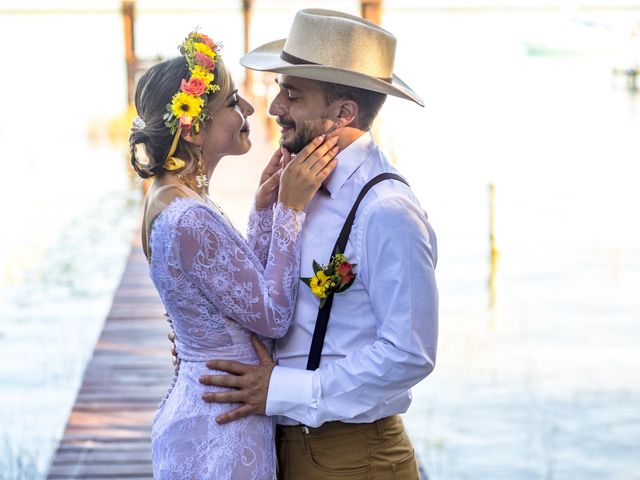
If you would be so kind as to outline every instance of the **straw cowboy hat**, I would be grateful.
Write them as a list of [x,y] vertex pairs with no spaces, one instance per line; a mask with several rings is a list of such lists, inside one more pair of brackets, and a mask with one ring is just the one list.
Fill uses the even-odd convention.
[[425,104],[416,93],[393,73],[396,39],[393,35],[377,25],[359,17],[335,11],[319,9],[306,9],[298,12],[295,17],[288,38],[274,41],[257,48],[241,58],[240,63],[249,69],[267,71],[361,88],[410,100],[422,106]]

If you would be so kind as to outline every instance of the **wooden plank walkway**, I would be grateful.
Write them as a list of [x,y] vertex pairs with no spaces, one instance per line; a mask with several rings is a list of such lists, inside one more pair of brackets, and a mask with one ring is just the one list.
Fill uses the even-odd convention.
[[167,336],[169,328],[164,316],[164,309],[149,277],[147,264],[136,236],[120,285],[115,294],[112,307],[86,372],[63,436],[50,468],[48,479],[152,478],[150,446],[150,424],[158,404],[170,385],[173,373]]

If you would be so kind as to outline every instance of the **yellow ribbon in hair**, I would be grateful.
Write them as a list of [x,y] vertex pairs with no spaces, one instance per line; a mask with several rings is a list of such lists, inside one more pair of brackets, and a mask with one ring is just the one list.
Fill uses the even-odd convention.
[[186,165],[182,159],[173,156],[177,148],[177,146],[180,136],[181,130],[179,127],[176,131],[171,147],[166,160],[163,165],[164,170],[173,171],[181,169]]

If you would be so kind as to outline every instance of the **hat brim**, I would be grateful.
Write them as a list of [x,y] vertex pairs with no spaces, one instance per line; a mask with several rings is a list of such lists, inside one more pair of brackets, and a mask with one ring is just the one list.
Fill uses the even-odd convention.
[[416,93],[398,77],[394,74],[390,82],[357,72],[333,66],[310,64],[293,64],[285,61],[280,56],[287,39],[280,39],[261,46],[241,57],[240,62],[244,67],[254,70],[286,74],[309,79],[356,87],[394,96],[415,102],[424,107],[424,103]]

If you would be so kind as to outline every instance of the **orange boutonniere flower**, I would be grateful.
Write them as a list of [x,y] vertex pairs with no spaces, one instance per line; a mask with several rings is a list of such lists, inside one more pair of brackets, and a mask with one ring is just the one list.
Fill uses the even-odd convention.
[[341,293],[347,290],[354,282],[356,275],[353,270],[357,264],[351,264],[345,255],[341,254],[335,254],[326,267],[313,260],[313,269],[315,273],[313,277],[301,277],[300,280],[311,288],[312,293],[320,299],[320,309],[324,306],[326,299],[330,293]]

